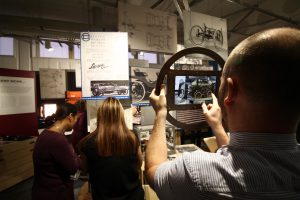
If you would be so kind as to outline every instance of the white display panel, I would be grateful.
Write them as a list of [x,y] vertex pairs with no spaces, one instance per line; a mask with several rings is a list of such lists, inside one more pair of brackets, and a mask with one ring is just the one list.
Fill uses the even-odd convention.
[[121,32],[81,32],[81,59],[82,81],[82,95],[84,99],[104,99],[108,96],[114,96],[120,99],[125,99],[129,98],[129,75],[128,52],[128,38],[127,33]]
[[20,114],[27,113],[34,113],[35,111],[35,100],[34,79],[32,78],[10,77],[8,76],[0,76],[0,115]]
[[184,44],[186,48],[191,47],[198,46],[207,48],[217,53],[225,60],[227,59],[228,55],[227,27],[226,19],[224,19],[190,11],[183,11],[184,27]]
[[137,6],[126,4],[119,1],[118,3],[119,25],[119,30],[122,31],[128,32],[130,49],[159,52],[170,53],[176,53],[177,37],[177,17],[175,14]]

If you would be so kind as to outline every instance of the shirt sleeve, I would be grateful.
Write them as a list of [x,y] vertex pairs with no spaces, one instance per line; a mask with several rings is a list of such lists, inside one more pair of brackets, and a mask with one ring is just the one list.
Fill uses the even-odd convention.
[[183,157],[180,157],[176,159],[175,160],[166,162],[159,166],[155,173],[154,182],[154,188],[157,194],[160,199],[185,199],[188,192],[187,190],[191,184],[190,176],[189,176],[187,171],[184,165],[184,161]]
[[57,138],[57,141],[54,146],[52,151],[52,155],[56,163],[62,168],[65,173],[70,174],[74,174],[80,167],[80,163],[81,165],[80,159],[75,153],[73,148],[64,137],[61,137]]

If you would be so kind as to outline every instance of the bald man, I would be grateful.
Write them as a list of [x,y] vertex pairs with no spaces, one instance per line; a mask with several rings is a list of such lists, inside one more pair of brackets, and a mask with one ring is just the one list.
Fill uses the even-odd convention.
[[[219,94],[220,108],[217,99],[213,94],[213,103],[208,105],[203,104],[202,106],[205,117],[215,134],[220,147],[217,153],[210,153],[199,150],[191,153],[186,153],[182,156],[172,161],[167,161],[167,149],[165,139],[165,126],[167,110],[166,105],[165,91],[164,86],[160,92],[160,96],[156,96],[153,90],[150,101],[156,113],[153,130],[146,151],[146,174],[148,182],[158,195],[161,200],[166,199],[178,200],[187,199],[292,199],[300,199],[300,149],[296,139],[296,130],[300,120],[300,76],[298,72],[300,68],[300,31],[292,28],[278,28],[260,32],[249,37],[240,43],[230,54],[222,72]],[[228,126],[230,133],[230,139],[226,134],[222,126],[222,115]]]

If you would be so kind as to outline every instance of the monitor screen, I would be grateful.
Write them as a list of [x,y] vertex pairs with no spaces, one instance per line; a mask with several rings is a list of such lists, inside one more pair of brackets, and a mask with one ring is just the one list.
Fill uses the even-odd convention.
[[212,101],[211,93],[215,93],[216,91],[216,81],[217,77],[215,76],[193,76],[187,75],[189,76],[175,76],[175,90],[174,99],[175,105],[199,104],[201,104],[204,102],[207,103],[211,103]]

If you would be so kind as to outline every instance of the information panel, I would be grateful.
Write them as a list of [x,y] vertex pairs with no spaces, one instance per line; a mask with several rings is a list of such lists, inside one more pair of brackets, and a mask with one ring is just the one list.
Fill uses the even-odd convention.
[[82,80],[82,95],[83,99],[104,99],[108,96],[114,96],[120,99],[129,99],[129,75],[128,52],[128,35],[124,32],[81,32],[81,58]]
[[35,111],[35,100],[34,79],[32,78],[15,77],[5,76],[0,76],[0,115],[7,115],[25,113],[34,113]]

